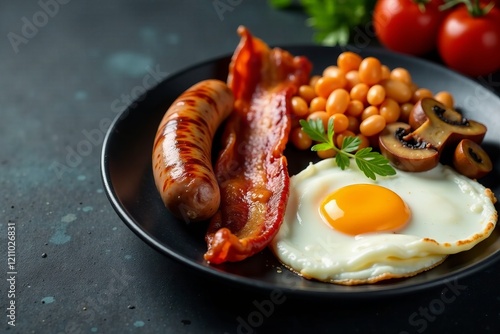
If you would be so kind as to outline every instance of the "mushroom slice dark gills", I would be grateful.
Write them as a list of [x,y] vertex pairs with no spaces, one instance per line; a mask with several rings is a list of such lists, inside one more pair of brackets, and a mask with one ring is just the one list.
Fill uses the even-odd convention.
[[416,172],[428,170],[434,168],[439,162],[439,153],[436,149],[430,148],[425,141],[403,140],[409,134],[411,129],[409,124],[399,122],[395,122],[387,125],[379,137],[379,147],[382,154],[397,168],[405,171]]
[[463,139],[469,139],[477,143],[481,143],[485,135],[487,130],[486,126],[478,122],[464,118],[460,113],[453,109],[447,107],[443,104],[432,98],[424,98],[416,103],[410,115],[410,119],[409,123],[413,126],[414,131],[408,135],[417,140],[425,140],[434,148],[440,152],[449,144],[456,144]]
[[491,160],[488,155],[480,145],[468,139],[463,139],[457,146],[454,152],[453,160],[453,164],[456,170],[469,178],[476,179],[480,178],[491,172],[493,168]]
[[491,170],[491,161],[486,153],[479,145],[482,141],[486,132],[486,126],[478,122],[466,119],[462,114],[451,108],[447,107],[433,98],[423,98],[415,104],[409,118],[409,124],[398,122],[387,125],[379,137],[379,146],[382,154],[396,167],[401,170],[415,172],[425,171],[433,168],[439,163],[445,149],[457,145],[455,152],[454,163],[456,170],[468,177],[475,178],[483,176]]

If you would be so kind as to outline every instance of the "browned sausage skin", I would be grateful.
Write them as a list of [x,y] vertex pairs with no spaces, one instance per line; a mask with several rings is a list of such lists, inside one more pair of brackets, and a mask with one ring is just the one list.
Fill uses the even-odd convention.
[[155,183],[165,205],[174,215],[187,221],[198,221],[207,220],[216,213],[220,203],[220,196],[219,187],[212,168],[211,155],[212,143],[216,130],[222,122],[232,111],[234,100],[232,92],[223,81],[212,79],[199,82],[188,89],[177,98],[168,109],[159,126],[154,143],[152,160]]

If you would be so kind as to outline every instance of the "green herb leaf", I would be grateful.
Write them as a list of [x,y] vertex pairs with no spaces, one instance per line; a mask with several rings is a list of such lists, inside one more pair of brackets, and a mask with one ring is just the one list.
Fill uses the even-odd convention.
[[[366,34],[366,27],[364,27],[371,19],[371,15],[375,6],[376,0],[300,0],[300,3],[306,13],[309,17],[306,24],[314,29],[315,33],[314,37],[315,41],[324,45],[347,45],[351,37],[351,33],[355,32]],[[355,28],[359,29],[356,32]]]
[[358,150],[361,140],[357,137],[345,137],[343,141],[340,149],[334,144],[334,130],[333,119],[329,118],[328,127],[326,134],[322,121],[318,119],[306,121],[307,120],[300,120],[300,124],[304,132],[311,137],[311,139],[318,143],[310,148],[314,151],[320,151],[332,149],[337,152],[335,159],[338,166],[343,170],[350,166],[350,158],[354,159],[360,170],[369,178],[375,180],[377,175],[383,176],[396,175],[396,170],[390,164],[388,160],[378,152],[373,152],[371,147],[361,149],[354,154],[350,153]]
[[313,145],[311,148],[312,151],[323,151],[331,149],[331,145],[328,143],[320,143]]
[[350,165],[350,157],[345,154],[343,154],[339,152],[335,157],[336,163],[339,167],[340,168],[343,170],[349,167]]
[[310,120],[308,121],[304,120],[300,120],[299,122],[303,130],[313,141],[322,142],[328,142],[328,138],[325,133],[325,128],[324,130],[323,122],[319,119],[313,119],[315,120]]
[[361,138],[349,136],[344,138],[342,143],[342,147],[341,149],[346,152],[351,152],[356,151],[361,143]]
[[395,169],[390,165],[388,160],[378,152],[373,152],[371,147],[366,147],[356,152],[355,156],[356,162],[360,170],[364,172],[366,176],[374,180],[376,179],[375,173],[376,174],[383,176],[395,175],[396,173]]
[[335,147],[335,145],[333,141],[334,131],[334,122],[333,118],[330,117],[328,123],[327,135],[328,143]]

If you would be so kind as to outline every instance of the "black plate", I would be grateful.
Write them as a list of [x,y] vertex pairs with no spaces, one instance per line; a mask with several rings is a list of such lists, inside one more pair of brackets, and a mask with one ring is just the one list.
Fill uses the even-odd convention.
[[[500,257],[500,233],[498,227],[490,237],[469,251],[451,256],[441,265],[429,271],[411,278],[391,281],[380,284],[357,286],[340,286],[303,279],[283,268],[268,249],[244,262],[225,264],[217,267],[208,265],[202,258],[207,246],[204,241],[204,225],[189,226],[170,215],[163,205],[154,184],[151,162],[151,149],[158,125],[168,107],[179,94],[198,81],[209,78],[226,79],[230,56],[196,65],[171,76],[149,91],[115,119],[108,132],[104,142],[102,154],[102,176],[107,194],[115,210],[132,231],[157,250],[204,273],[235,283],[261,289],[276,289],[299,296],[332,297],[362,297],[395,295],[432,287],[452,279],[459,278],[485,268]],[[365,49],[359,53],[363,56],[375,56],[391,68],[403,67],[409,70],[414,80],[419,86],[428,88],[435,92],[445,90],[452,92],[459,107],[467,117],[482,122],[489,128],[483,145],[493,160],[496,169],[480,181],[500,198],[500,98],[474,81],[427,61],[391,53],[381,49]],[[323,68],[334,63],[341,49],[315,46],[285,48],[293,54],[307,56],[314,65],[314,73],[320,73]],[[289,156],[290,174],[295,174],[305,167],[314,156],[309,152],[290,151],[285,152]]]

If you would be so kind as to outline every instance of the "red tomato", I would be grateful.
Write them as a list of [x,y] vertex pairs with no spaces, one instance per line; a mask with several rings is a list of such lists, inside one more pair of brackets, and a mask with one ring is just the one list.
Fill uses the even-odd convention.
[[376,35],[381,44],[390,49],[399,52],[415,55],[423,55],[433,50],[436,45],[436,39],[440,24],[446,15],[445,13],[439,10],[439,6],[443,4],[443,0],[431,0],[430,2],[414,0],[378,0],[375,6],[373,16],[373,22]]
[[460,6],[450,12],[445,19],[439,32],[438,41],[438,50],[442,59],[449,67],[468,75],[473,76],[485,75],[500,69],[500,9],[494,7],[491,11],[484,15],[474,17],[470,15],[465,6]]

